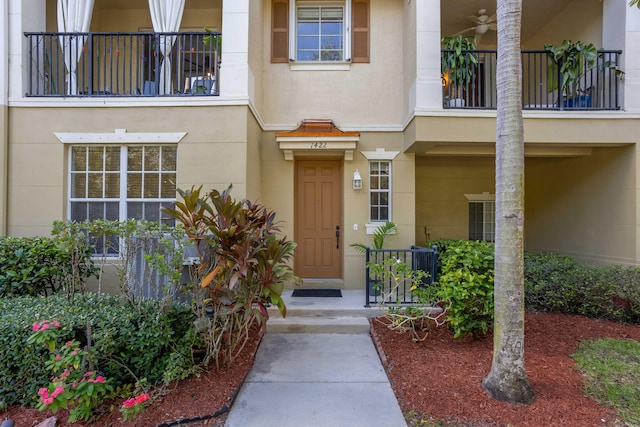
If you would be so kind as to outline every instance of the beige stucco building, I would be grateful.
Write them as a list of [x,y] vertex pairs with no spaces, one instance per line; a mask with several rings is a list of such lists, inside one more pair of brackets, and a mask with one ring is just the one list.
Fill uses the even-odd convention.
[[[175,200],[175,187],[233,188],[233,196],[261,202],[276,212],[286,235],[298,243],[294,269],[304,278],[332,279],[338,287],[357,288],[364,286],[364,257],[349,244],[369,241],[375,224],[391,219],[399,231],[388,245],[404,248],[439,238],[492,238],[496,110],[495,87],[496,34],[489,26],[480,39],[475,80],[464,89],[465,104],[449,99],[452,84],[441,72],[441,38],[474,25],[468,15],[492,17],[496,2],[463,0],[185,0],[183,12],[153,19],[148,0],[95,0],[84,22],[58,16],[56,0],[7,0],[0,7],[0,234],[14,236],[50,235],[53,220],[134,217],[157,218],[160,207]],[[587,261],[640,264],[640,35],[640,11],[621,0],[538,0],[525,4],[523,19],[523,111],[526,149],[525,228],[526,249],[561,252]],[[563,39],[580,40],[605,50],[583,76],[580,102],[548,86],[544,43],[559,44]],[[204,44],[204,28],[222,36]],[[607,67],[613,60],[624,74],[621,78]],[[353,183],[356,170],[363,179],[362,189]]]

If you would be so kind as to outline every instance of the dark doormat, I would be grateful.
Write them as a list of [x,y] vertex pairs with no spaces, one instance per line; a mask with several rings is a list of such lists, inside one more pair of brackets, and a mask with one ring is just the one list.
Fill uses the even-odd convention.
[[294,289],[291,297],[341,297],[341,289]]

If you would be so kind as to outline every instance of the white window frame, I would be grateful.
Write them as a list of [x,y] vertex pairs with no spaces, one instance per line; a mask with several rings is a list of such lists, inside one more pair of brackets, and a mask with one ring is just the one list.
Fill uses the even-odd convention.
[[[336,1],[308,0],[291,0],[289,3],[289,43],[290,61],[300,65],[304,64],[319,67],[341,64],[341,65],[350,63],[351,59],[351,0]],[[319,6],[317,7],[338,6],[343,7],[344,12],[343,17],[344,22],[343,51],[343,61],[298,61],[297,56],[297,6]]]
[[[381,160],[370,160],[369,165],[369,196],[368,200],[369,208],[369,218],[370,224],[374,224],[377,226],[388,221],[392,221],[392,208],[393,204],[392,199],[392,190],[393,186],[392,179],[392,160]],[[387,208],[388,214],[386,219],[374,219],[371,215],[372,211],[371,196],[372,193],[387,193],[388,197],[387,204]],[[373,188],[371,181],[372,175],[372,166],[374,163],[383,164],[387,164],[389,173],[388,178],[388,189]]]
[[[495,218],[495,194],[491,194],[486,192],[481,194],[464,194],[468,201],[468,208],[473,203],[482,205],[482,213],[483,217],[482,222],[482,241],[495,242],[496,227]],[[468,233],[470,239],[471,230],[469,228]],[[467,217],[470,220],[468,213]]]
[[[165,203],[175,203],[177,199],[175,195],[171,198],[165,197],[144,198],[144,194],[140,198],[134,197],[128,197],[127,191],[129,175],[138,172],[128,170],[128,150],[132,147],[168,147],[176,150],[176,164],[173,170],[162,170],[162,157],[159,161],[159,168],[157,171],[145,170],[139,171],[143,176],[142,181],[142,191],[144,192],[144,177],[145,173],[173,174],[177,178],[177,144],[129,144],[125,145],[103,144],[78,144],[69,146],[68,154],[69,158],[68,165],[68,191],[67,218],[72,221],[72,203],[110,202],[118,202],[118,221],[124,221],[129,218],[128,205],[129,202],[151,203],[167,204]],[[109,198],[103,197],[99,198],[91,197],[73,197],[74,173],[79,172],[87,174],[87,181],[86,185],[87,193],[89,184],[88,179],[89,165],[87,161],[84,171],[77,171],[73,170],[74,165],[73,160],[73,154],[74,148],[83,147],[87,149],[98,147],[103,149],[107,147],[116,147],[120,148],[119,171],[106,171],[105,166],[106,160],[103,158],[103,169],[96,173],[118,172],[119,176],[119,198]]]

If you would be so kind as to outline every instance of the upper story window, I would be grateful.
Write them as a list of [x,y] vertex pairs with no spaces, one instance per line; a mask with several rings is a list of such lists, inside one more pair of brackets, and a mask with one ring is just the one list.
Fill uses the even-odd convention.
[[271,62],[276,63],[298,62],[303,63],[360,62],[365,63],[369,62],[369,0],[345,0],[339,1],[311,0],[272,0],[272,17]]
[[344,36],[345,32],[345,8],[341,6],[306,6],[297,8],[296,19],[296,61],[303,61],[323,62],[330,61],[343,61],[345,56]]
[[369,174],[370,208],[370,222],[382,222],[391,221],[391,161],[371,161]]

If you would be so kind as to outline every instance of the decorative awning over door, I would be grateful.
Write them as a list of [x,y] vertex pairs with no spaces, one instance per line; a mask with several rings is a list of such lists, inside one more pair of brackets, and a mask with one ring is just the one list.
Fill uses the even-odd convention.
[[332,120],[317,120],[307,119],[302,121],[299,127],[295,130],[276,133],[276,140],[284,155],[285,160],[293,160],[295,156],[339,156],[348,161],[353,160],[353,154],[360,137],[360,132],[348,132],[338,129],[335,125]]

